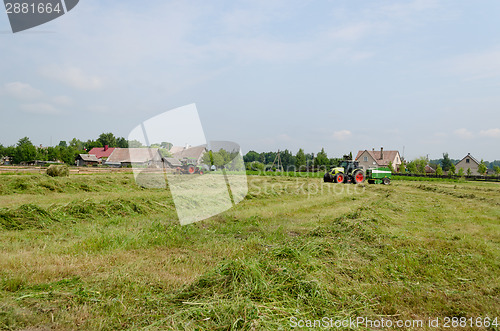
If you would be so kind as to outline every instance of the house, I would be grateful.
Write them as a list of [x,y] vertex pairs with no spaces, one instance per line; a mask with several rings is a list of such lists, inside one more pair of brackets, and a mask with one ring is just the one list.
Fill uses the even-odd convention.
[[383,148],[379,151],[375,151],[373,148],[370,152],[369,150],[359,151],[355,159],[364,170],[371,168],[382,167],[388,167],[390,162],[392,162],[393,169],[397,171],[402,162],[401,157],[399,151],[391,150],[385,152]]
[[162,162],[162,157],[158,148],[115,148],[107,159],[106,164],[115,164],[120,163],[122,167],[135,165],[138,166],[151,166],[160,167]]
[[460,170],[458,169],[463,169],[463,173],[467,175],[467,170],[470,169],[471,171],[471,175],[480,175],[478,170],[480,162],[479,162],[473,157],[472,157],[469,152],[464,158],[455,165],[456,170],[457,174]]
[[201,164],[203,156],[207,152],[206,145],[201,145],[199,146],[191,147],[178,152],[173,154],[173,157],[179,159],[179,160],[188,159],[193,159],[198,165]]
[[99,164],[99,160],[95,155],[89,154],[79,154],[76,158],[75,162],[77,166],[96,166]]
[[436,172],[437,171],[433,168],[428,164],[427,164],[424,169],[426,174],[435,174]]
[[92,148],[89,152],[89,154],[95,155],[97,159],[101,162],[107,160],[111,154],[115,149],[116,148],[109,148],[108,145],[103,146],[105,147],[98,147]]

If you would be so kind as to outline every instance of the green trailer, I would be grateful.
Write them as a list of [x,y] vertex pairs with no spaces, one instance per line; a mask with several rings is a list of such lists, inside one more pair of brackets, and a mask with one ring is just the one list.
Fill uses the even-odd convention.
[[368,183],[373,184],[382,184],[386,185],[390,184],[392,173],[390,169],[389,168],[381,167],[382,168],[377,168],[369,169],[366,171],[366,175]]

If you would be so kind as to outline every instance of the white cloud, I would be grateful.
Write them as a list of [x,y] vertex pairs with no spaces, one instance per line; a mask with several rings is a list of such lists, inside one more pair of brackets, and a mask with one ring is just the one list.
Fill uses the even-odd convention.
[[74,67],[69,67],[49,66],[41,69],[41,72],[45,77],[50,78],[77,89],[84,90],[93,90],[100,89],[104,87],[104,79],[101,77],[90,75],[83,72],[80,68]]
[[333,138],[336,140],[344,140],[352,136],[352,135],[351,131],[347,130],[340,130],[342,131],[337,131],[333,133]]
[[63,106],[71,106],[73,103],[73,99],[67,96],[56,96],[58,97],[54,97],[52,100],[55,104]]
[[462,55],[451,60],[447,66],[448,70],[453,73],[462,76],[467,80],[475,80],[500,76],[500,47],[495,49],[485,50],[481,52],[466,54]]
[[462,128],[454,131],[455,134],[461,138],[466,139],[470,139],[474,137],[474,134],[470,131],[464,128]]
[[500,128],[492,128],[494,129],[482,130],[481,130],[479,134],[482,136],[486,137],[495,138],[500,138]]
[[32,104],[24,104],[20,106],[20,109],[25,112],[33,114],[50,115],[57,115],[63,113],[58,109],[53,106],[53,105],[46,103],[34,103]]
[[96,113],[106,113],[110,111],[109,107],[106,106],[94,105],[93,106],[89,106],[87,109],[91,112]]
[[276,138],[279,138],[277,139],[281,141],[285,141],[287,142],[292,141],[292,139],[289,135],[285,134],[281,134]]
[[330,38],[337,40],[354,41],[358,40],[373,32],[373,25],[367,22],[363,22],[359,23],[356,23],[342,27],[336,28],[329,33]]
[[3,89],[4,93],[10,96],[21,99],[30,99],[37,98],[43,96],[43,93],[39,90],[34,88],[28,84],[23,83],[19,82],[11,82],[13,83],[8,83],[4,85]]

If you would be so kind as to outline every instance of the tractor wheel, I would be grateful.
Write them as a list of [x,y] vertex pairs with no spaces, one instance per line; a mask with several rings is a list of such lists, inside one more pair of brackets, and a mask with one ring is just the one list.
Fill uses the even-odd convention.
[[385,185],[389,185],[391,180],[389,179],[391,178],[386,177],[384,179],[383,177],[382,183]]
[[333,179],[330,173],[325,173],[324,178],[324,182],[333,182]]
[[188,168],[188,173],[190,174],[194,174],[196,172],[196,168],[192,165],[191,164]]
[[200,175],[203,175],[204,173],[203,169],[202,171],[201,169],[199,172]]
[[343,173],[339,173],[334,176],[334,182],[337,183],[343,183],[345,179],[345,175]]
[[365,178],[365,175],[363,171],[359,169],[357,170],[355,170],[352,177],[353,177],[353,182],[354,184],[358,184],[363,182]]

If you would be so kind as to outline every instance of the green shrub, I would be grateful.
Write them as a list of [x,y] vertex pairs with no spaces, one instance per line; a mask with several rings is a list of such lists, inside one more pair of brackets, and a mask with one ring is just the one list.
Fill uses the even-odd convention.
[[52,177],[60,177],[69,176],[69,170],[68,166],[64,165],[50,165],[47,170],[46,174]]

